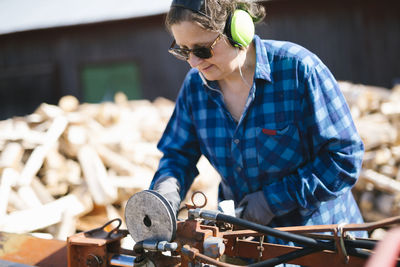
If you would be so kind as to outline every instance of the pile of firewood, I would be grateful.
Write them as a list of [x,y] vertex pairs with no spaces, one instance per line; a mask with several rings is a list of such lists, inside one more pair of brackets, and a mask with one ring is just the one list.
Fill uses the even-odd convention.
[[400,85],[397,86],[390,90],[383,88],[370,86],[358,85],[345,82],[340,82],[340,86],[350,107],[356,126],[365,146],[365,152],[363,162],[363,167],[358,181],[353,190],[354,194],[366,221],[375,221],[400,214],[400,100]]
[[[50,237],[65,240],[70,234],[95,228],[114,218],[123,218],[126,201],[135,193],[148,188],[161,156],[156,146],[159,139],[173,110],[174,103],[164,98],[159,98],[153,101],[143,100],[128,100],[124,94],[118,92],[113,101],[95,104],[81,103],[73,96],[63,96],[57,105],[41,104],[34,113],[23,117],[16,117],[0,122],[0,231],[19,233],[47,233]],[[366,150],[360,178],[353,191],[360,206],[364,217],[368,222],[400,214],[400,137],[398,133],[400,126],[400,87],[389,89],[340,82],[341,88],[348,102],[358,130],[364,142]],[[189,202],[192,192],[199,190],[204,192],[208,199],[207,208],[216,209],[219,177],[215,171],[203,157],[198,164],[200,173],[183,203]]]
[[[17,233],[38,232],[50,234],[52,238],[65,239],[70,234],[95,228],[114,218],[123,218],[125,203],[134,193],[148,188],[157,166],[161,154],[156,147],[158,141],[173,110],[174,103],[164,98],[159,98],[152,102],[145,100],[128,101],[123,93],[117,93],[114,101],[96,104],[80,104],[75,97],[67,96],[60,99],[58,105],[41,104],[34,113],[24,117],[17,117],[0,122],[0,231]],[[205,159],[201,158],[198,166],[200,173],[191,190],[203,190],[209,199],[208,207],[215,208],[217,189],[219,178]]]

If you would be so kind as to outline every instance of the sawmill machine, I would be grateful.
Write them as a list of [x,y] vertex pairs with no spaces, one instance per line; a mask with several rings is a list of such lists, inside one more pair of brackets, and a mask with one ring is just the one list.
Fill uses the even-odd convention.
[[[152,190],[145,190],[135,194],[129,199],[125,208],[125,217],[126,229],[121,229],[122,220],[118,218],[112,220],[100,227],[70,236],[66,242],[51,240],[39,240],[30,238],[12,237],[0,234],[0,266],[77,267],[139,266],[146,267],[171,267],[175,266],[188,267],[214,266],[227,267],[252,266],[274,266],[285,263],[314,267],[345,266],[364,266],[374,249],[378,240],[357,238],[352,235],[355,231],[371,231],[378,228],[390,228],[400,223],[400,216],[372,223],[337,225],[321,225],[273,228],[247,221],[223,211],[203,209],[208,201],[202,192],[196,192],[191,196],[192,203],[185,204],[187,219],[177,219],[169,203],[163,196]],[[287,241],[294,245],[281,245],[268,242],[268,236]],[[120,244],[127,238],[134,241],[130,248],[125,248]],[[8,261],[23,263],[24,265],[14,265]],[[199,203],[197,196],[203,196],[203,200]]]
[[[373,223],[337,225],[322,225],[276,228],[272,228],[244,220],[220,211],[203,209],[207,202],[205,195],[200,192],[195,192],[191,198],[192,203],[184,205],[188,210],[187,219],[177,220],[169,202],[162,196],[153,190],[144,190],[134,195],[128,200],[125,210],[125,219],[128,230],[120,230],[119,225],[107,232],[103,227],[73,236],[68,239],[68,253],[69,267],[80,266],[180,266],[184,267],[207,266],[231,267],[238,266],[274,266],[284,263],[288,263],[306,266],[364,266],[376,244],[376,240],[356,238],[350,234],[355,231],[370,231],[374,229],[400,223],[400,216]],[[135,242],[131,251],[121,253],[119,240],[129,234]],[[290,241],[293,245],[280,245],[267,242],[268,236]],[[202,203],[195,203],[195,194],[200,194],[204,197]]]

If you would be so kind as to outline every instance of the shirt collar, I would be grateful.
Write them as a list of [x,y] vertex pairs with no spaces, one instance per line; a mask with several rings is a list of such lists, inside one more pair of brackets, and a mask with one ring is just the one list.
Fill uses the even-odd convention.
[[258,35],[254,35],[254,41],[256,52],[256,60],[255,79],[263,79],[272,82],[271,71],[268,52],[265,46],[263,46],[262,41]]

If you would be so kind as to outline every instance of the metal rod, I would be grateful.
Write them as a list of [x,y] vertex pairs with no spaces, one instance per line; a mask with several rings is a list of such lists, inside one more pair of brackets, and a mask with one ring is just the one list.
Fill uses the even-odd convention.
[[266,267],[275,266],[279,264],[286,263],[290,261],[313,253],[321,251],[323,249],[315,248],[303,248],[280,256],[263,261],[249,265],[248,267]]
[[270,227],[258,224],[239,218],[220,213],[216,215],[216,220],[229,223],[260,232],[269,235],[297,243],[303,245],[316,248],[320,248],[330,250],[334,250],[333,243],[331,242],[324,242],[313,239],[313,238],[287,232],[280,231]]

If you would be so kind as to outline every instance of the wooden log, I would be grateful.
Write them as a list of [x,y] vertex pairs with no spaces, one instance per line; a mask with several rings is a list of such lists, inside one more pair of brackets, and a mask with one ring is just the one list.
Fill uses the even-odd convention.
[[385,102],[387,103],[382,103],[382,105],[380,107],[381,113],[385,115],[390,117],[399,116],[400,114],[400,106],[398,102]]
[[376,150],[373,150],[369,151],[365,151],[363,159],[362,165],[364,169],[376,169],[377,167],[377,165],[375,161],[376,156],[377,152]]
[[62,97],[61,97],[58,103],[58,105],[63,111],[68,112],[73,112],[79,109],[79,100],[74,96],[70,95],[66,95]]
[[42,204],[53,202],[55,199],[47,189],[45,185],[40,181],[38,177],[34,177],[32,180],[31,185],[31,187],[36,194]]
[[0,169],[9,167],[14,169],[17,170],[19,169],[24,151],[24,150],[20,143],[14,142],[9,142],[4,149],[1,154],[0,161]]
[[155,171],[158,166],[159,160],[163,154],[157,149],[157,143],[145,142],[142,141],[138,142],[125,142],[125,140],[121,140],[121,147],[119,153],[123,156],[127,158],[135,164],[142,166],[146,166],[151,169]]
[[47,227],[54,224],[61,222],[64,213],[69,209],[74,216],[78,216],[87,212],[86,208],[78,198],[74,194],[70,194],[54,201],[38,207],[25,210],[17,211],[11,213],[3,218],[0,222],[0,230],[2,231],[14,233],[25,233],[30,232]]
[[117,198],[117,191],[115,187],[111,184],[108,178],[106,169],[95,149],[89,145],[85,145],[79,150],[78,155],[78,159],[81,165],[84,176],[89,188],[91,194],[95,203],[99,205],[106,205],[114,202]]
[[44,133],[36,131],[32,131],[29,127],[26,121],[22,120],[23,119],[15,120],[10,119],[1,122],[0,140],[9,142],[11,141],[20,142],[22,141],[24,149],[28,148],[35,147],[43,142],[44,137]]
[[373,184],[375,188],[381,190],[390,194],[400,194],[400,182],[379,173],[373,170],[368,169],[366,170],[362,170],[360,175],[360,179],[364,180]]
[[18,190],[17,188],[17,193],[21,200],[30,208],[34,208],[42,206],[42,203],[39,198],[35,192],[30,186],[24,185],[23,186],[19,186]]
[[376,152],[375,159],[375,163],[379,165],[383,165],[388,163],[392,157],[392,154],[390,149],[386,147],[385,147],[378,149]]
[[110,176],[110,181],[113,186],[117,188],[134,189],[144,190],[149,188],[151,181],[153,177],[154,173],[149,171],[145,171],[141,173],[143,174],[138,174],[134,176]]
[[138,168],[135,166],[126,158],[117,153],[105,146],[100,144],[96,144],[95,148],[100,157],[106,166],[113,169],[120,175],[134,175]]
[[78,151],[81,146],[88,143],[88,132],[86,128],[82,125],[70,125],[66,131],[66,132],[64,140],[65,141],[63,149],[69,157],[76,157]]
[[5,168],[7,169],[4,169],[1,176],[0,185],[0,218],[1,218],[6,215],[9,198],[10,192],[11,192],[11,188],[16,182],[18,178],[18,174],[14,169],[10,168]]
[[109,102],[105,102],[100,104],[97,110],[96,119],[99,123],[106,127],[108,127],[118,122],[120,118],[120,110],[116,104]]
[[39,105],[39,107],[33,112],[36,114],[38,114],[42,116],[43,118],[48,119],[53,119],[57,117],[62,116],[64,115],[64,111],[59,107],[58,106],[45,103],[43,103]]
[[206,195],[207,199],[207,204],[205,208],[210,209],[217,209],[218,201],[218,188],[220,177],[216,170],[212,167],[208,160],[203,156],[201,156],[197,165],[198,170],[199,168],[199,175],[195,179],[186,196],[185,203],[190,203],[191,201],[190,199],[195,191],[201,191]]
[[21,177],[18,181],[19,185],[29,185],[34,177],[41,167],[43,165],[44,159],[48,152],[56,143],[61,134],[63,133],[67,126],[68,122],[65,117],[58,117],[54,119],[54,120],[50,128],[46,133],[45,138],[46,142],[42,145],[38,146],[32,153],[23,169],[21,173]]
[[9,193],[8,200],[8,205],[7,209],[8,211],[23,210],[31,208],[19,197],[19,195],[13,190],[12,189]]
[[398,215],[399,214],[393,214],[393,210],[395,198],[393,194],[383,193],[381,193],[376,196],[375,200],[377,211],[378,211],[387,217]]
[[354,84],[349,82],[343,81],[338,81],[339,86],[345,97],[347,101],[351,107],[356,107],[360,110],[362,114],[367,114],[373,111],[379,110],[380,104],[382,101],[386,101],[390,98],[391,92],[386,88],[373,86],[369,86],[360,84]]
[[366,150],[371,150],[386,144],[390,145],[394,143],[397,139],[398,135],[397,130],[388,120],[383,114],[376,114],[364,116],[355,120],[355,124],[360,135],[364,143]]
[[55,238],[59,240],[63,240],[66,241],[68,237],[76,233],[76,226],[75,222],[76,220],[75,216],[73,212],[70,208],[68,208],[62,213],[61,217],[61,221],[59,224]]
[[114,96],[114,101],[117,106],[121,108],[129,108],[129,100],[127,96],[124,92],[118,91]]
[[378,172],[382,174],[392,178],[396,178],[396,176],[398,172],[399,169],[396,166],[387,164],[388,165],[382,165],[378,170]]
[[396,162],[400,162],[400,146],[398,145],[394,146],[391,147],[391,152],[393,156],[393,158]]
[[56,145],[56,146],[51,147],[48,151],[45,157],[44,163],[42,168],[46,170],[51,169],[60,169],[64,168],[64,165],[66,160],[65,156],[60,153],[59,150],[59,146]]
[[49,169],[51,170],[46,170],[43,180],[49,193],[53,196],[60,196],[64,195],[69,192],[68,191],[68,185],[67,183],[60,180],[61,178],[59,175],[59,171],[56,169]]
[[360,208],[362,212],[362,213],[366,213],[371,212],[374,208],[374,199],[375,197],[373,192],[371,191],[363,191],[361,194],[361,196],[358,202]]
[[75,161],[70,159],[67,159],[65,162],[64,169],[63,167],[64,172],[63,175],[66,176],[65,179],[70,185],[79,185],[82,183],[81,172],[81,168],[78,162]]

